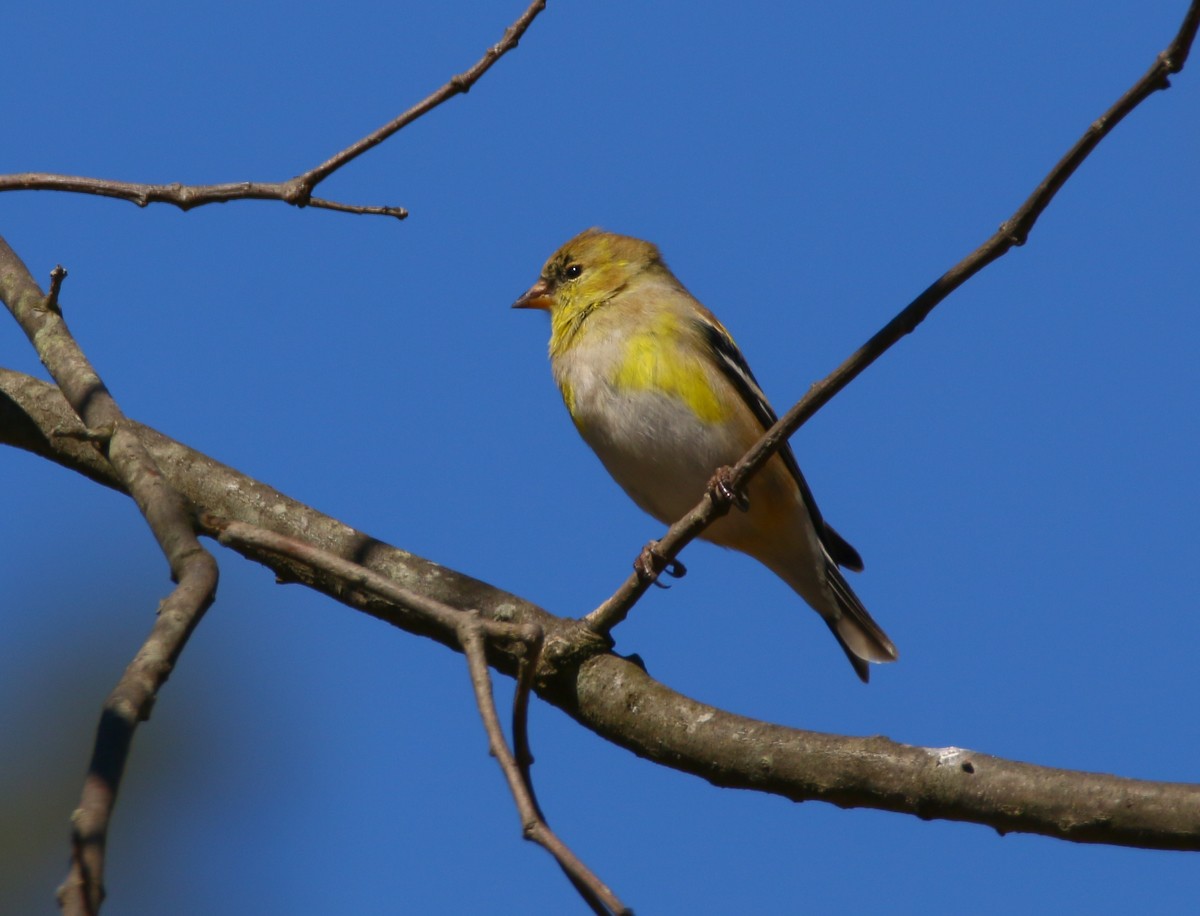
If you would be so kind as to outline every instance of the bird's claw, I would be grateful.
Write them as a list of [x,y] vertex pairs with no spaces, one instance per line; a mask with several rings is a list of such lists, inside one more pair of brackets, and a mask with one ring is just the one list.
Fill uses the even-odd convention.
[[709,486],[710,491],[716,499],[727,505],[732,505],[744,512],[749,510],[749,500],[745,493],[734,487],[733,480],[733,470],[727,466],[723,466],[715,472]]
[[683,578],[687,572],[686,568],[682,562],[676,559],[668,559],[657,551],[657,541],[651,541],[643,549],[633,564],[635,571],[640,578],[664,589],[671,587],[658,581],[659,574],[665,573],[672,578]]
[[666,565],[665,570],[666,574],[672,578],[678,579],[686,576],[687,572],[686,566],[682,562],[677,559],[672,559]]

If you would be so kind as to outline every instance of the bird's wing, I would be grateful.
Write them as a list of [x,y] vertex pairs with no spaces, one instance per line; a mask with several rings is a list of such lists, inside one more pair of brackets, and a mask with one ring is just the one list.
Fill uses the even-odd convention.
[[[711,349],[716,363],[761,424],[764,432],[774,424],[778,418],[756,380],[739,348],[728,334],[719,324],[699,319],[698,324],[704,339]],[[789,443],[785,442],[777,452],[796,483],[820,539],[830,557],[836,564],[856,572],[863,570],[863,562],[858,552],[823,519],[814,497],[800,469]]]

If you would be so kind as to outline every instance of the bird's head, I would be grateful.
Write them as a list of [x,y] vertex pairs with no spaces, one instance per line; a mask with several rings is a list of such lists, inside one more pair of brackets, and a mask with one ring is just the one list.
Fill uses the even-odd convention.
[[547,260],[536,283],[513,304],[513,308],[535,308],[550,312],[553,324],[570,323],[592,309],[602,305],[637,282],[640,277],[662,266],[662,259],[656,246],[649,242],[592,228],[581,233],[564,244]]

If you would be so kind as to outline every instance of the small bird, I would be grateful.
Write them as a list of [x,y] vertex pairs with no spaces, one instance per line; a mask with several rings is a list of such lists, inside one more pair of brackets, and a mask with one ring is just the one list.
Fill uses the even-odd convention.
[[[653,243],[592,228],[567,241],[546,262],[537,281],[512,307],[548,311],[551,325],[549,356],[553,374],[575,426],[612,476],[638,506],[666,525],[678,520],[699,501],[718,469],[735,464],[777,419],[736,344],[721,323],[675,278]],[[862,681],[869,681],[869,662],[895,661],[897,649],[854,594],[838,567],[859,571],[864,567],[858,552],[824,521],[790,447],[786,444],[748,484],[748,508],[719,517],[701,536],[708,541],[749,554],[778,575],[825,620]]]

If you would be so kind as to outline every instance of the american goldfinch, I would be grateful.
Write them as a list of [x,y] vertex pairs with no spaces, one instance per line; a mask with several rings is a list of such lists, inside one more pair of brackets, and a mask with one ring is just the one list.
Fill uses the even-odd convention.
[[[512,307],[546,310],[551,320],[549,355],[554,377],[576,428],[616,481],[638,506],[666,525],[678,520],[698,502],[717,469],[734,464],[777,419],[734,341],[721,323],[672,275],[655,244],[591,228],[565,243],[546,262],[537,281]],[[861,679],[868,681],[868,662],[889,662],[897,657],[896,649],[848,585],[838,567],[861,571],[861,556],[823,520],[789,446],[785,445],[749,483],[747,511],[733,510],[707,528],[701,537],[755,558],[781,578],[825,620]]]

